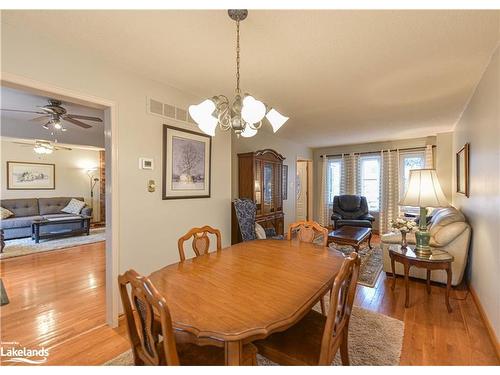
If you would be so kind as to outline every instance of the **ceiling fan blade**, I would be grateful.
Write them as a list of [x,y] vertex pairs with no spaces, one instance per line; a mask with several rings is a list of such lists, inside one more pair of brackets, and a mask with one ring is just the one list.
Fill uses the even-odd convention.
[[26,146],[34,146],[34,143],[17,142],[12,142],[12,143]]
[[25,113],[30,113],[46,115],[46,113],[45,112],[33,111],[22,110],[10,109],[5,109],[1,108],[0,111],[16,112]]
[[87,129],[92,127],[93,126],[84,123],[78,120],[65,116],[63,119],[73,124],[81,127]]
[[57,114],[57,112],[51,108],[50,107],[38,106],[36,107],[40,108],[40,109],[45,112],[42,113],[48,114],[46,113],[53,114]]
[[80,119],[92,121],[99,122],[103,122],[103,120],[97,117],[81,115],[72,114],[68,114],[64,116],[63,117],[63,118],[67,117],[76,119]]
[[71,151],[72,149],[67,147],[59,146],[53,146],[55,150],[64,150]]
[[50,117],[52,116],[47,114],[42,116],[36,117],[35,118],[28,120],[31,121],[36,121],[34,122],[41,120],[46,120],[48,116],[49,117]]

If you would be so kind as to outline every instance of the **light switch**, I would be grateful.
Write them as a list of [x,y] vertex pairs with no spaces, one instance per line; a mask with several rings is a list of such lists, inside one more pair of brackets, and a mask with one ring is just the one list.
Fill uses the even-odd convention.
[[149,180],[148,183],[148,192],[155,192],[156,186],[155,181],[153,180]]

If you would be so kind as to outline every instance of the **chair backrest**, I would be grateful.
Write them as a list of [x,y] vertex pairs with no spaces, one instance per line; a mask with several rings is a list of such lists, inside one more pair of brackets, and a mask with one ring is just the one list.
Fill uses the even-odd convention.
[[233,203],[241,234],[242,240],[245,241],[256,240],[255,227],[256,208],[256,204],[254,201],[247,198],[242,198],[240,199],[235,199]]
[[322,246],[327,246],[328,236],[328,229],[313,221],[298,221],[300,222],[293,223],[289,225],[288,234],[288,239],[292,241],[294,233],[296,234],[296,237],[299,241],[304,242],[312,243],[318,241],[319,237],[322,236],[321,242]]
[[332,207],[333,212],[337,213],[344,219],[355,219],[368,213],[368,205],[366,197],[358,195],[341,195],[334,197],[333,208]]
[[356,252],[352,252],[349,257],[345,258],[340,270],[334,281],[329,303],[329,308],[326,322],[323,334],[320,354],[319,365],[329,365],[333,361],[334,357],[344,335],[348,335],[348,328],[359,274],[360,258]]
[[199,256],[208,253],[210,246],[210,240],[207,234],[212,234],[216,236],[216,241],[217,250],[221,250],[221,234],[219,230],[208,226],[204,226],[200,228],[193,228],[190,230],[178,240],[178,249],[181,261],[185,260],[184,246],[184,242],[192,238],[192,248],[196,256]]
[[[179,360],[177,352],[175,338],[172,327],[171,317],[166,301],[158,292],[154,286],[147,277],[140,276],[135,270],[130,270],[118,277],[120,293],[126,319],[128,333],[131,343],[135,364],[160,365],[179,365]],[[130,284],[130,297],[127,289]],[[160,334],[163,339],[160,343]],[[134,313],[138,316],[135,320]],[[160,318],[156,320],[155,315]]]

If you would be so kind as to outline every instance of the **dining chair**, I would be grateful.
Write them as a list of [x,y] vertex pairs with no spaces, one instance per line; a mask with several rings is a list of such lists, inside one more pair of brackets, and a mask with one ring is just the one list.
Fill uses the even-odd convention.
[[[294,238],[294,234],[297,239],[302,242],[314,243],[318,243],[325,247],[327,246],[328,234],[328,229],[323,227],[315,221],[299,221],[289,225],[288,234],[288,240],[292,240]],[[325,307],[324,296],[319,299],[322,313],[325,314],[326,312]]]
[[[127,329],[132,349],[135,365],[170,365],[174,366],[183,365],[225,365],[225,349],[213,346],[200,346],[190,343],[176,343],[176,337],[173,330],[171,317],[165,298],[161,296],[149,279],[139,275],[135,270],[130,270],[118,277],[120,293],[126,320]],[[256,365],[256,347],[252,344],[243,345],[243,365]]]
[[192,238],[192,248],[196,256],[199,256],[208,253],[210,246],[210,240],[207,234],[211,234],[216,236],[216,244],[217,250],[221,250],[222,247],[221,242],[221,234],[219,230],[208,226],[204,226],[200,228],[193,228],[190,230],[178,240],[178,249],[181,261],[185,260],[184,246],[184,242]]
[[357,253],[353,252],[349,257],[345,258],[340,270],[334,281],[327,316],[312,310],[295,325],[285,331],[273,334],[266,339],[254,342],[260,354],[281,365],[331,365],[338,350],[340,349],[341,360],[343,365],[349,365],[348,342],[348,334],[349,324],[359,273],[360,259]]
[[321,244],[323,246],[327,247],[328,235],[328,229],[322,226],[314,221],[299,221],[289,225],[288,234],[288,239],[291,240],[293,239],[293,234],[295,233],[298,240],[302,242],[315,243]]

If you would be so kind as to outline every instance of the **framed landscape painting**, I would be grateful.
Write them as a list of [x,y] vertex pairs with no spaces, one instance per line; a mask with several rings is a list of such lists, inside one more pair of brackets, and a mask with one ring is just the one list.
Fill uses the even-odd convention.
[[162,199],[210,198],[211,152],[211,137],[207,135],[167,125],[163,126],[163,174]]
[[7,190],[55,190],[55,164],[24,162],[7,161]]
[[457,187],[456,192],[463,194],[467,197],[469,197],[469,143],[467,143],[456,153],[456,181]]

